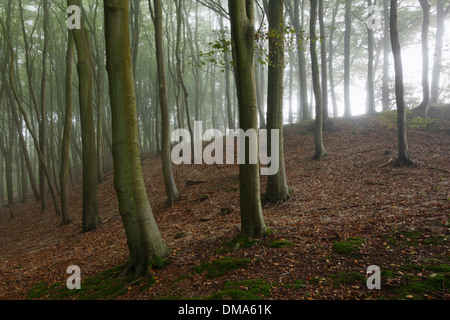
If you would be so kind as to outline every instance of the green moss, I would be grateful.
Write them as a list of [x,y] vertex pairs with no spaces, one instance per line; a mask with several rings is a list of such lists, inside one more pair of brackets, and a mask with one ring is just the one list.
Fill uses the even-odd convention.
[[[130,275],[126,277],[119,277],[124,266],[119,266],[107,270],[97,275],[82,280],[81,289],[69,290],[65,283],[56,283],[51,285],[41,282],[36,285],[30,290],[26,296],[27,299],[39,299],[58,300],[62,299],[89,300],[112,299],[124,294],[128,291],[128,288],[131,284],[136,285],[143,284],[144,278],[137,281],[134,280],[134,276]],[[149,288],[153,283],[153,279],[146,278],[149,282],[144,283],[145,288]]]
[[342,284],[352,284],[356,283],[359,284],[363,284],[365,278],[362,274],[354,272],[341,272],[339,273],[330,277],[333,279],[333,284],[335,288],[337,288]]
[[207,194],[205,194],[200,197],[200,201],[203,201],[209,198],[209,195]]
[[391,279],[396,278],[396,275],[394,271],[388,270],[382,270],[381,273],[381,278],[384,279]]
[[358,245],[362,244],[364,241],[360,238],[349,238],[344,241],[336,242],[335,241],[332,247],[332,250],[337,253],[342,254],[348,254],[359,251]]
[[225,257],[214,261],[210,263],[206,263],[201,265],[194,270],[199,273],[206,271],[206,278],[210,279],[219,277],[223,275],[232,270],[243,268],[246,268],[252,261],[249,259],[235,259],[231,257]]
[[450,284],[450,274],[435,274],[426,279],[420,280],[414,280],[410,281],[406,284],[398,287],[394,290],[396,296],[401,299],[406,299],[404,298],[420,300],[424,298],[424,294],[431,295],[440,295],[448,292],[448,288]]
[[234,238],[224,240],[221,245],[221,249],[218,250],[217,253],[229,252],[235,250],[239,248],[249,248],[253,246],[258,243],[258,240],[253,239],[251,240],[241,235],[240,235],[233,237]]
[[424,244],[434,245],[438,245],[442,243],[443,240],[444,242],[445,237],[441,236],[434,236],[430,237],[425,240],[424,239]]
[[279,240],[281,241],[276,241],[271,244],[272,249],[273,248],[277,248],[290,247],[295,245],[296,244],[287,240]]
[[39,282],[27,293],[26,298],[27,299],[31,299],[40,298],[50,291],[51,290],[49,286],[44,282]]
[[301,289],[302,288],[306,285],[306,281],[302,279],[297,279],[294,284],[294,289],[297,290]]
[[430,264],[426,265],[412,264],[406,264],[399,267],[399,270],[407,272],[408,271],[413,271],[420,272],[424,270],[428,271],[435,272],[445,273],[450,272],[450,265],[444,264],[434,265]]

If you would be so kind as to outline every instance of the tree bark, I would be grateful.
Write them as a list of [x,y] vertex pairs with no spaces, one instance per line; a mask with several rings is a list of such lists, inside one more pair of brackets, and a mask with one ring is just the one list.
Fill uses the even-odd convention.
[[70,156],[70,144],[72,128],[73,106],[73,86],[72,79],[73,81],[74,49],[74,43],[72,31],[69,30],[68,35],[68,42],[66,54],[66,64],[65,87],[65,116],[63,136],[61,150],[60,186],[61,188],[61,199],[62,225],[66,225],[73,221],[73,217],[71,213],[69,199],[69,184]]
[[[79,83],[79,97],[82,138],[83,176],[83,204],[82,227],[82,232],[88,232],[95,229],[101,222],[98,211],[98,202],[97,197],[98,193],[97,178],[97,158],[96,143],[95,126],[93,112],[93,73],[92,66],[91,49],[88,31],[85,27],[83,21],[81,23],[81,29],[72,29],[78,60],[77,67]],[[81,0],[68,0],[67,5],[78,5],[81,9]]]
[[[46,97],[47,75],[47,57],[49,41],[49,7],[48,0],[43,0],[43,10],[44,14],[43,19],[44,41],[42,52],[42,69],[40,99],[40,108],[39,131],[39,144],[40,150],[44,159],[48,158],[47,157],[46,143],[47,133],[47,118]],[[40,185],[41,205],[41,212],[43,212],[48,208],[47,197],[48,187],[45,176],[43,167],[42,168],[42,163],[39,168]]]
[[423,96],[422,101],[418,108],[419,108],[420,112],[426,117],[430,106],[430,88],[429,79],[428,72],[429,74],[428,38],[429,29],[430,21],[430,10],[431,6],[427,0],[419,0],[423,13],[423,20],[421,36],[422,38],[422,90]]
[[284,157],[283,117],[283,104],[284,90],[283,86],[284,76],[284,32],[283,23],[284,7],[283,0],[270,0],[269,3],[269,55],[268,80],[267,115],[267,148],[273,157],[274,149],[272,143],[271,133],[273,129],[279,130],[279,140],[277,141],[279,150],[277,155],[279,166],[277,173],[273,175],[268,175],[267,186],[264,197],[265,201],[272,203],[281,203],[289,200],[289,190],[286,179]]
[[328,74],[330,86],[330,93],[333,109],[333,115],[336,119],[339,115],[336,96],[335,90],[334,73],[333,67],[334,55],[334,46],[333,46],[335,27],[336,29],[336,17],[339,9],[340,1],[338,0],[335,6],[332,17],[331,29],[330,30],[329,41],[328,66],[329,70]]
[[[233,45],[233,56],[235,64],[235,77],[237,92],[239,117],[240,127],[245,131],[252,129],[258,132],[258,119],[256,95],[254,59],[254,35],[255,37],[254,25],[255,21],[254,16],[255,5],[254,0],[237,1],[233,0],[228,1],[230,15],[231,29],[231,37]],[[240,197],[241,225],[241,231],[244,236],[250,238],[259,238],[265,236],[266,230],[261,204],[260,193],[259,168],[259,164],[250,164],[248,160],[248,155],[250,148],[250,141],[245,145],[246,163],[239,165]],[[259,150],[256,145],[254,149]]]
[[[304,7],[304,0],[302,0],[301,9],[299,0],[294,0],[292,9],[290,1],[285,2],[287,8],[293,25],[296,31],[296,36],[298,59],[299,75],[298,73],[299,85],[299,94],[298,98],[299,104],[297,114],[297,122],[309,120],[311,119],[311,114],[309,110],[308,97],[307,81],[306,72],[306,60],[304,46],[305,39],[303,27],[304,25],[303,21],[304,19],[303,11]],[[301,16],[300,18],[300,8],[301,10]]]
[[316,43],[317,43],[316,34],[317,12],[318,0],[310,0],[311,7],[310,24],[310,49],[311,61],[312,73],[313,85],[315,100],[315,108],[316,112],[315,123],[315,150],[314,159],[319,160],[328,155],[324,147],[323,142],[323,109],[322,94],[320,80],[319,64],[318,61]]
[[113,135],[114,183],[119,202],[119,209],[125,229],[129,251],[129,259],[123,274],[132,273],[137,277],[148,274],[152,265],[169,255],[170,251],[164,242],[158,228],[149,203],[142,172],[137,125],[137,116],[133,69],[129,40],[129,0],[104,0],[105,33],[106,53],[106,62],[109,82]]
[[440,76],[442,61],[443,40],[444,30],[445,14],[443,0],[437,0],[437,24],[435,45],[434,58],[432,73],[431,89],[430,104],[435,105],[439,103],[440,87]]
[[383,14],[384,18],[383,41],[383,63],[382,86],[382,111],[388,111],[390,106],[389,81],[389,61],[390,47],[389,34],[390,30],[389,15],[389,9],[388,4],[389,0],[383,0]]
[[[154,0],[154,9],[152,13],[152,17],[155,28],[155,38],[156,56],[158,72],[159,98],[161,111],[162,127],[162,168],[167,198],[167,204],[171,206],[180,199],[180,195],[178,191],[173,177],[170,147],[170,121],[168,97],[166,74],[166,70],[164,60],[162,22],[162,5],[161,0]],[[152,5],[149,2],[150,10]]]
[[321,76],[322,104],[323,124],[326,124],[328,120],[328,90],[327,67],[327,59],[326,40],[325,42],[326,36],[326,32],[324,20],[324,7],[323,0],[319,0],[319,7],[318,11],[320,30],[320,35],[321,39],[320,43],[321,57]]
[[351,50],[350,46],[351,28],[351,6],[352,0],[345,0],[345,24],[344,47],[344,116],[347,117],[352,115],[351,109],[350,92],[350,56]]
[[[368,27],[367,31],[368,33],[368,61],[367,84],[367,113],[371,114],[375,113],[375,104],[374,81],[374,33],[373,29]],[[368,6],[370,7],[372,4],[372,0],[368,0]]]
[[398,135],[398,147],[399,153],[395,165],[398,166],[410,165],[412,162],[409,156],[407,140],[406,123],[406,113],[404,99],[403,71],[402,64],[401,50],[398,33],[397,24],[397,0],[391,0],[390,25],[390,29],[391,45],[394,59],[395,79],[395,90],[397,109]]

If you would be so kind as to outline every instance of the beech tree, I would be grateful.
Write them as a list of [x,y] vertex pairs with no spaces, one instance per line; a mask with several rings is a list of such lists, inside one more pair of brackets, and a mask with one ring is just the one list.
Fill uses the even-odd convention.
[[125,230],[129,252],[129,260],[122,274],[132,273],[137,277],[148,274],[152,265],[159,264],[161,260],[170,254],[170,250],[166,245],[159,231],[148,199],[142,172],[138,132],[135,87],[129,35],[129,0],[104,0],[104,5],[106,57],[112,118],[114,170],[114,184],[119,202],[119,211],[121,215]]
[[350,55],[351,49],[350,45],[351,29],[352,28],[351,21],[352,21],[351,16],[351,8],[352,0],[345,0],[345,24],[344,47],[344,116],[351,116],[352,114],[351,110],[350,93]]
[[[239,111],[239,121],[241,129],[245,131],[252,129],[258,132],[258,117],[255,82],[254,51],[254,41],[255,33],[254,29],[255,21],[255,4],[254,0],[244,0],[242,1],[228,0],[231,28],[231,35],[233,50],[235,77]],[[249,139],[245,144],[245,163],[239,165],[240,199],[241,223],[241,231],[243,235],[249,238],[259,238],[265,236],[266,232],[266,228],[263,215],[260,195],[259,164],[249,164],[249,149],[258,150],[257,146],[250,147],[250,143],[258,143]]]
[[273,128],[279,130],[279,135],[278,144],[279,148],[278,155],[279,169],[277,173],[273,175],[269,175],[265,195],[265,200],[272,203],[286,202],[289,198],[289,190],[286,179],[284,159],[283,115],[283,96],[284,92],[283,88],[284,74],[284,43],[285,39],[283,23],[284,7],[283,0],[270,0],[269,3],[269,64],[268,71],[267,126],[268,133],[267,140],[267,147],[273,155],[271,133]]
[[397,0],[391,0],[390,11],[390,36],[393,56],[394,58],[395,82],[395,91],[397,111],[398,139],[398,157],[394,165],[401,166],[413,164],[410,158],[408,149],[406,125],[406,109],[404,99],[403,69],[402,62],[401,49],[399,39],[397,24]]
[[429,51],[428,42],[428,37],[430,21],[430,11],[431,5],[425,0],[419,0],[423,13],[423,22],[421,35],[422,39],[422,101],[418,108],[426,117],[430,106],[430,87],[428,74],[429,72],[429,64],[428,49]]
[[315,153],[313,158],[319,160],[328,155],[324,147],[323,142],[323,109],[322,92],[320,80],[319,64],[317,54],[317,49],[316,44],[318,40],[316,36],[317,13],[318,7],[318,0],[310,0],[311,7],[310,24],[310,51],[312,66],[312,73],[313,83],[315,102],[316,116],[315,121]]
[[149,1],[149,6],[155,28],[155,38],[156,56],[158,72],[158,76],[159,96],[161,113],[162,127],[161,150],[163,175],[167,198],[167,203],[170,207],[175,202],[179,200],[180,196],[173,177],[172,168],[172,164],[170,156],[170,121],[168,97],[165,62],[164,61],[162,21],[162,5],[161,0],[154,0],[154,6],[153,10]]
[[[83,204],[82,231],[87,232],[95,229],[101,222],[98,212],[97,191],[97,157],[95,128],[93,110],[93,80],[92,59],[91,60],[92,51],[88,31],[85,26],[82,18],[80,30],[76,28],[72,30],[78,58],[77,67],[79,83],[79,99],[82,137],[83,177]],[[81,8],[81,0],[68,0],[68,6],[75,5]]]

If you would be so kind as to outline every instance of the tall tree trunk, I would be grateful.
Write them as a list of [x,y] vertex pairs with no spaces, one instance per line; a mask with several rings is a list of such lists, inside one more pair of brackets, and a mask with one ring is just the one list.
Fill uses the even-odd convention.
[[[47,122],[46,97],[47,75],[47,59],[49,40],[49,7],[48,0],[43,0],[42,4],[44,14],[43,19],[44,41],[42,52],[42,70],[40,100],[40,108],[39,131],[39,147],[44,159],[47,159],[46,141],[47,137],[46,130],[47,132]],[[43,212],[48,208],[47,197],[48,186],[47,184],[42,163],[39,168],[40,184],[41,206],[41,212]]]
[[[226,109],[228,124],[228,128],[231,129],[235,129],[235,123],[233,115],[232,104],[231,90],[230,69],[232,67],[230,63],[230,58],[228,52],[224,52],[225,75],[225,93],[226,105]],[[224,36],[225,32],[224,29],[223,18],[221,15],[219,21],[223,36]]]
[[302,0],[300,9],[300,0],[294,0],[292,5],[290,1],[286,1],[285,4],[291,19],[293,25],[296,31],[296,36],[298,60],[298,64],[299,72],[298,76],[299,84],[298,100],[299,104],[297,114],[297,122],[300,122],[302,120],[311,120],[311,114],[309,110],[308,99],[308,95],[306,71],[306,67],[305,46],[304,44],[306,39],[304,36],[304,32],[303,28],[304,24],[304,6],[305,0]]
[[344,48],[344,116],[351,116],[352,114],[351,110],[350,91],[350,57],[351,49],[350,45],[351,29],[351,8],[352,0],[345,0],[345,25]]
[[383,0],[383,22],[384,20],[383,36],[383,83],[381,87],[381,94],[382,110],[385,111],[389,110],[390,103],[389,90],[389,57],[391,49],[389,39],[389,8],[388,4],[390,0]]
[[320,30],[320,35],[321,39],[320,43],[321,57],[321,75],[322,105],[323,123],[326,124],[328,120],[328,90],[327,67],[327,59],[326,40],[325,42],[326,36],[326,32],[324,20],[324,7],[323,0],[319,0],[319,7],[318,11]]
[[166,70],[164,60],[162,21],[162,5],[161,0],[154,0],[154,9],[153,11],[150,2],[149,7],[152,12],[152,17],[155,28],[155,39],[156,55],[158,74],[159,98],[161,111],[162,125],[162,168],[167,198],[167,204],[171,206],[180,199],[180,195],[178,191],[173,177],[171,156],[170,151],[170,121],[168,97],[166,74]]
[[69,224],[73,219],[70,208],[69,197],[69,181],[70,159],[70,144],[72,127],[73,107],[73,82],[72,84],[74,67],[74,46],[73,33],[69,29],[68,36],[68,40],[66,56],[65,94],[65,115],[63,136],[61,150],[60,184],[61,188],[61,201],[62,225]]
[[283,104],[284,90],[283,86],[284,76],[284,31],[283,25],[284,7],[283,0],[270,0],[269,3],[269,50],[268,84],[267,111],[267,149],[273,157],[276,150],[272,144],[272,130],[279,130],[278,149],[277,161],[279,165],[277,173],[268,176],[267,186],[264,197],[265,201],[272,203],[281,203],[289,200],[289,190],[286,179],[284,157],[283,117]]
[[[374,79],[374,33],[373,28],[368,27],[367,31],[368,33],[368,61],[367,84],[367,113],[371,114],[376,112],[375,107]],[[372,0],[368,0],[368,6],[370,7],[372,4]]]
[[425,118],[427,116],[430,105],[430,87],[428,74],[429,72],[428,37],[430,21],[430,10],[431,6],[427,0],[419,0],[423,13],[423,20],[421,36],[422,38],[422,90],[423,96],[422,101],[418,108],[419,108],[420,112],[424,114]]
[[157,263],[170,254],[170,251],[164,242],[158,228],[151,209],[142,173],[137,126],[137,116],[133,69],[129,41],[129,0],[104,0],[106,58],[111,106],[113,136],[114,184],[119,202],[119,209],[125,229],[129,251],[129,257],[128,264],[122,273],[134,273],[135,277],[148,274],[152,264]]
[[389,57],[390,51],[389,30],[390,26],[389,19],[389,11],[388,2],[391,0],[383,0],[383,17],[384,22],[383,37],[383,63],[382,86],[382,111],[388,111],[390,106],[389,81]]
[[315,100],[315,108],[316,112],[315,123],[315,150],[314,159],[319,160],[327,156],[327,154],[323,144],[323,133],[322,135],[323,127],[323,109],[322,94],[320,80],[319,65],[318,61],[316,43],[317,43],[316,36],[317,10],[318,4],[318,0],[310,0],[311,7],[310,24],[310,49],[311,61],[312,73],[313,85]]
[[289,74],[289,93],[288,91],[289,97],[289,105],[288,122],[290,125],[293,124],[293,107],[292,109],[293,103],[293,77],[294,71],[293,73],[294,67],[294,62],[293,55],[290,51],[289,56],[290,63]]
[[[254,29],[255,17],[254,13],[255,7],[254,0],[237,1],[233,0],[228,0],[231,26],[231,37],[233,45],[233,53],[235,68],[235,77],[237,92],[239,111],[239,117],[240,127],[245,131],[252,129],[258,132],[258,121],[255,81],[254,54],[254,39],[255,33]],[[241,225],[241,231],[244,236],[250,238],[259,238],[265,236],[266,230],[261,204],[260,194],[259,167],[258,161],[254,164],[249,164],[249,149],[258,150],[257,145],[250,148],[251,139],[245,143],[245,149],[246,159],[245,163],[239,165],[240,197]]]
[[337,118],[339,114],[338,109],[335,89],[334,74],[333,66],[334,52],[334,48],[333,44],[334,38],[334,34],[336,26],[336,19],[337,13],[339,9],[340,1],[336,1],[336,2],[332,17],[331,29],[330,30],[329,41],[328,66],[329,70],[328,74],[330,86],[330,93],[333,109],[333,117]]
[[175,50],[176,60],[176,64],[178,81],[181,86],[183,92],[185,111],[186,109],[186,117],[188,129],[191,139],[191,159],[194,160],[194,140],[195,140],[193,127],[192,126],[189,99],[189,92],[184,80],[183,70],[182,66],[183,62],[182,56],[180,50],[180,48],[182,33],[181,27],[183,22],[181,9],[182,5],[181,0],[177,0],[176,3],[177,19],[176,46]]
[[406,123],[406,113],[404,99],[403,71],[402,64],[401,50],[398,33],[397,24],[397,0],[391,0],[390,25],[390,33],[392,50],[394,59],[395,79],[395,90],[397,109],[398,135],[398,141],[399,153],[398,158],[395,163],[398,166],[410,165],[412,162],[409,156],[407,140]]
[[[79,95],[82,138],[83,176],[83,202],[82,231],[87,232],[96,229],[101,222],[98,211],[97,188],[97,160],[95,126],[93,112],[93,75],[91,54],[92,54],[90,45],[89,34],[82,20],[81,29],[72,29],[78,60],[77,67],[79,83]],[[81,9],[81,0],[68,0],[67,5],[78,5]]]
[[445,14],[443,0],[437,0],[437,21],[436,36],[433,67],[432,70],[431,91],[430,104],[434,105],[439,103],[440,87],[440,77],[442,61],[443,40],[444,30]]

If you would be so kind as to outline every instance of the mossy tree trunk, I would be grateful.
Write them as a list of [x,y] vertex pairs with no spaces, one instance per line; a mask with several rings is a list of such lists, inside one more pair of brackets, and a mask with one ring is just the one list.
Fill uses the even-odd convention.
[[163,240],[158,228],[149,203],[142,172],[138,134],[138,128],[133,69],[129,40],[129,0],[104,0],[105,33],[106,47],[106,61],[109,83],[113,135],[114,184],[119,202],[119,209],[125,229],[129,251],[129,260],[123,273],[134,273],[135,277],[148,274],[151,266],[170,254],[170,251]]
[[[93,111],[93,76],[90,40],[88,31],[81,20],[81,29],[74,29],[72,30],[78,58],[77,67],[79,83],[79,95],[80,113],[82,137],[83,179],[83,202],[82,231],[87,232],[96,229],[101,222],[98,211],[97,188],[97,162],[96,139],[94,118]],[[81,8],[81,0],[67,0],[67,6],[76,5]]]
[[284,159],[283,117],[283,94],[284,90],[283,86],[284,76],[284,29],[283,25],[284,5],[282,0],[270,0],[269,3],[269,55],[268,80],[267,115],[267,148],[270,152],[272,156],[274,151],[272,147],[271,130],[275,129],[279,130],[279,137],[278,144],[279,148],[278,155],[279,168],[276,174],[268,176],[267,184],[264,199],[271,203],[280,203],[289,200],[289,190],[286,179]]
[[[257,109],[255,75],[254,58],[254,41],[255,33],[254,26],[255,20],[254,16],[255,4],[254,0],[237,1],[233,0],[228,0],[231,28],[231,35],[233,47],[233,54],[235,69],[235,78],[237,91],[239,118],[240,127],[245,131],[252,129],[258,132],[258,113]],[[249,238],[259,238],[265,236],[266,232],[260,197],[259,164],[249,164],[249,149],[258,150],[257,146],[250,148],[251,139],[245,143],[245,163],[239,165],[240,197],[241,223],[242,234]]]

